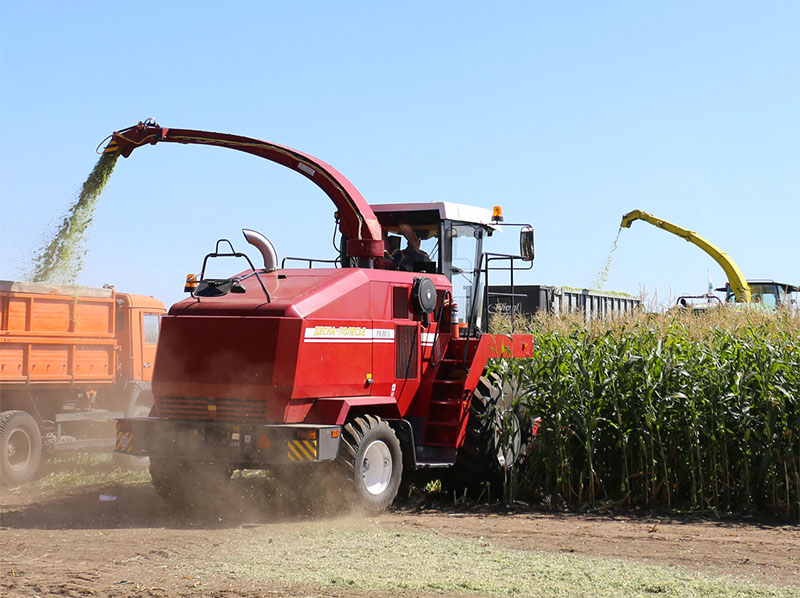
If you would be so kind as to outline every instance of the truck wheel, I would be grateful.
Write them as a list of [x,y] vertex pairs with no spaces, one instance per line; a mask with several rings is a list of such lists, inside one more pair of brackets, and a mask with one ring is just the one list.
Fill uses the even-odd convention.
[[38,471],[42,455],[42,440],[38,425],[31,415],[23,411],[14,410],[3,412],[0,416],[0,476],[4,482],[11,484],[20,484],[32,480]]
[[167,502],[180,506],[199,507],[209,504],[209,497],[220,497],[224,484],[231,480],[232,470],[227,464],[187,461],[158,457],[150,457],[149,469],[153,485],[158,495]]
[[400,444],[394,432],[386,422],[377,417],[365,415],[356,418],[345,425],[342,434],[339,455],[337,459],[341,469],[352,484],[356,499],[360,505],[370,512],[377,513],[386,509],[396,497],[401,481],[403,464]]
[[491,373],[481,377],[472,398],[466,437],[463,446],[459,449],[451,480],[455,486],[478,490],[483,482],[489,482],[494,488],[501,488],[507,472],[516,464],[520,456],[522,447],[522,433],[519,417],[513,410],[503,390],[500,378],[495,374]]

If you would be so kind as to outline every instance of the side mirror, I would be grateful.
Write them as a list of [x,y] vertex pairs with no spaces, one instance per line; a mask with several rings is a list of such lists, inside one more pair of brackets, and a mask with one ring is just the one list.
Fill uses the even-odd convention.
[[521,229],[520,234],[520,254],[523,260],[530,262],[534,260],[534,231],[532,227],[526,226]]

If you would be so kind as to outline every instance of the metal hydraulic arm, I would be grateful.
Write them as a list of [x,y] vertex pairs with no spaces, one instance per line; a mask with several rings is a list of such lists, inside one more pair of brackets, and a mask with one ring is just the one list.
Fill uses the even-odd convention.
[[384,247],[380,225],[372,209],[354,185],[343,175],[331,166],[312,156],[285,146],[252,138],[228,134],[204,131],[161,127],[154,120],[149,120],[113,133],[104,153],[119,153],[126,158],[138,147],[148,144],[153,145],[160,142],[168,142],[220,146],[252,154],[280,164],[301,173],[322,189],[338,208],[341,232],[348,239],[346,255],[360,259],[361,265],[369,265],[372,259],[384,257]]
[[751,303],[751,290],[744,276],[734,261],[716,246],[694,232],[640,210],[634,210],[624,215],[620,224],[621,228],[629,228],[634,220],[643,220],[670,233],[674,234],[699,247],[714,259],[722,268],[726,275],[738,302]]

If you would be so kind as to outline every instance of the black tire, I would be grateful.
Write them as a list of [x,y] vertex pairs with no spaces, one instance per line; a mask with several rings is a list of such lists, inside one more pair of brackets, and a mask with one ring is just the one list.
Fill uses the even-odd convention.
[[344,426],[337,461],[340,470],[348,480],[348,486],[352,487],[357,503],[369,512],[378,513],[389,507],[395,499],[401,482],[403,465],[402,453],[399,441],[395,433],[386,422],[377,417],[365,415],[355,418]]
[[21,484],[32,480],[38,472],[42,456],[42,442],[40,430],[35,420],[31,415],[23,411],[13,410],[0,413],[0,477],[5,484]]
[[153,486],[160,497],[173,505],[194,508],[206,506],[214,506],[210,497],[219,498],[223,496],[232,475],[232,468],[226,464],[197,461],[186,461],[161,457],[149,457],[149,469]]
[[485,482],[489,482],[492,488],[502,489],[508,473],[518,462],[522,447],[522,432],[519,418],[503,388],[500,378],[496,374],[490,373],[481,377],[472,397],[466,436],[464,444],[458,451],[456,462],[451,473],[449,484],[455,488],[466,488],[472,491],[478,491]]

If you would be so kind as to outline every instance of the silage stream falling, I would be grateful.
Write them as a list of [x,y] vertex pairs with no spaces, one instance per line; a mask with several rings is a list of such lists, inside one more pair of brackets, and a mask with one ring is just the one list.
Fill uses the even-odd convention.
[[622,231],[621,226],[618,231],[615,239],[609,252],[604,265],[597,277],[591,284],[591,288],[597,290],[601,290],[602,288],[608,280],[609,273],[615,251],[617,250],[619,237]]
[[83,258],[86,252],[84,248],[87,232],[93,220],[95,208],[99,197],[107,183],[118,159],[119,153],[115,152],[102,155],[82,186],[77,198],[69,209],[57,231],[50,241],[39,250],[34,258],[30,279],[34,282],[42,282],[58,284],[74,284],[83,266]]

